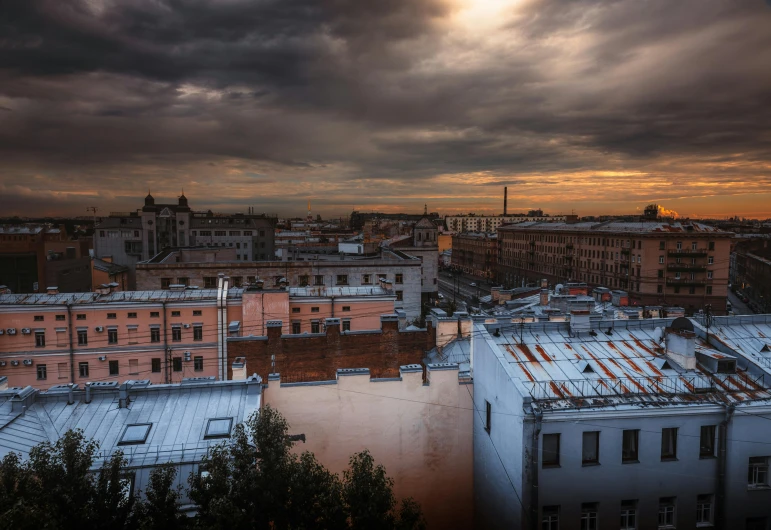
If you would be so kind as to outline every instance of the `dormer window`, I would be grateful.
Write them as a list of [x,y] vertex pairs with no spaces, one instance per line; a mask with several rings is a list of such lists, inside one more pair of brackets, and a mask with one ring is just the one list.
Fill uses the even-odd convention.
[[144,444],[146,441],[152,426],[152,423],[143,423],[141,424],[131,424],[127,425],[119,441],[118,445]]
[[232,425],[232,418],[213,418],[208,420],[207,426],[204,438],[208,439],[215,438],[229,438],[231,433]]
[[732,374],[736,372],[736,364],[735,360],[720,360],[717,364],[717,373]]

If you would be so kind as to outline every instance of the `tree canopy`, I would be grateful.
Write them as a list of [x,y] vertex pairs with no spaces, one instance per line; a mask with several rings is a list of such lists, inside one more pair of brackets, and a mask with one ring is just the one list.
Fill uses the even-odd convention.
[[183,488],[177,485],[177,468],[171,465],[157,467],[151,472],[145,491],[131,493],[128,488],[128,462],[119,450],[97,467],[98,443],[85,438],[81,431],[68,431],[55,443],[45,442],[33,448],[25,461],[17,454],[8,454],[0,463],[0,526],[22,530],[80,528],[113,530],[186,529],[273,529],[282,530],[324,529],[423,530],[426,525],[420,506],[410,498],[398,503],[393,492],[393,481],[367,450],[351,456],[348,468],[341,477],[327,470],[311,452],[293,453],[288,424],[278,411],[267,406],[237,426],[231,439],[212,448],[201,463],[199,471],[190,474],[185,494],[198,508],[194,516],[189,517],[180,510]]

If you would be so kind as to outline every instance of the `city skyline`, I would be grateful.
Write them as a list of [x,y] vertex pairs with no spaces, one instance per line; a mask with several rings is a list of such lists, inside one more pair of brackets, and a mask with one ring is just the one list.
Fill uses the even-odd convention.
[[197,4],[89,1],[46,2],[42,0],[11,5],[2,14],[8,31],[0,47],[0,206],[7,215],[83,215],[87,206],[100,205],[102,214],[136,209],[149,187],[158,200],[172,200],[184,188],[194,207],[229,212],[247,210],[303,217],[307,198],[324,218],[346,215],[352,210],[393,212],[430,210],[445,213],[499,214],[502,210],[502,187],[508,185],[510,213],[540,208],[551,214],[630,214],[654,201],[686,217],[771,217],[771,180],[768,138],[771,48],[771,9],[765,1],[606,2],[405,0],[374,5],[343,2],[202,2]]

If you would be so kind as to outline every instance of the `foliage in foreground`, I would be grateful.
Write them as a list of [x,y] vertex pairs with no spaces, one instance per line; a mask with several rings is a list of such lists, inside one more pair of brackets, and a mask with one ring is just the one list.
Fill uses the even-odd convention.
[[186,495],[199,507],[195,517],[187,517],[179,508],[183,488],[177,484],[177,469],[171,466],[162,466],[153,470],[142,496],[127,494],[125,476],[127,463],[123,453],[117,452],[95,473],[90,472],[97,456],[98,444],[85,438],[81,431],[69,431],[54,444],[45,442],[35,447],[24,462],[15,454],[9,454],[0,463],[0,527],[20,530],[80,528],[113,530],[186,529],[322,529],[425,530],[425,522],[419,505],[409,498],[398,504],[393,493],[393,481],[367,450],[353,455],[342,478],[326,469],[310,452],[292,454],[287,421],[274,409],[267,407],[236,428],[231,440],[213,448],[202,462],[203,473],[190,473]]

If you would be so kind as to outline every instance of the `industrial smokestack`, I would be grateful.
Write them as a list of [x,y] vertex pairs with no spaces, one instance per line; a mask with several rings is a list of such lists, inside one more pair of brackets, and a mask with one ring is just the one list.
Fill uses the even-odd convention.
[[504,200],[503,215],[506,216],[507,214],[507,187],[508,186],[504,187]]

